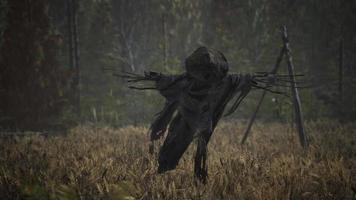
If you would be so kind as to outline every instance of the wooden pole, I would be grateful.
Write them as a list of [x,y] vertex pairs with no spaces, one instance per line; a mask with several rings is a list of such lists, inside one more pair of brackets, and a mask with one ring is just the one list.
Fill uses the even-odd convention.
[[[242,139],[241,144],[244,144],[249,134],[253,124],[256,118],[258,112],[262,103],[267,92],[268,91],[264,90],[261,96],[255,111],[252,116],[249,122],[246,130],[245,131],[244,135]],[[280,51],[280,53],[276,61],[276,63],[274,67],[270,73],[271,74],[276,74],[279,68],[281,61],[282,61],[285,50],[284,46],[283,46]]]
[[299,139],[302,146],[305,150],[308,146],[308,142],[306,136],[304,127],[303,122],[303,118],[300,99],[299,94],[297,87],[296,81],[294,75],[294,68],[292,60],[291,51],[288,38],[287,32],[287,28],[283,25],[282,32],[282,36],[285,49],[285,54],[287,58],[288,71],[291,81],[292,89],[293,101],[295,112],[295,120],[299,135]]

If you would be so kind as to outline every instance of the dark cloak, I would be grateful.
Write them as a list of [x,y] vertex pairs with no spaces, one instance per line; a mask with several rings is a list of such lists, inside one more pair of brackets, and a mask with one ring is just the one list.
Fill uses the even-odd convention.
[[163,110],[157,116],[150,129],[151,141],[156,140],[163,136],[168,126],[168,133],[163,145],[160,149],[158,162],[159,162],[158,172],[161,173],[170,170],[175,169],[180,159],[193,139],[197,137],[198,143],[195,158],[194,172],[197,177],[205,183],[207,175],[206,157],[207,159],[207,145],[214,130],[218,122],[222,116],[226,106],[231,99],[236,98],[228,113],[229,114],[233,113],[250,90],[253,81],[250,75],[228,74],[228,64],[223,54],[218,51],[201,47],[185,60],[186,73],[179,75],[167,75],[159,74],[154,72],[146,73],[147,78],[155,81],[156,87],[160,94],[165,97],[166,101]]

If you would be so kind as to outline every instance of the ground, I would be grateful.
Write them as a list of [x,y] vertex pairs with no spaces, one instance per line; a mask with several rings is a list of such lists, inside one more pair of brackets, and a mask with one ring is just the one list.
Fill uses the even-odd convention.
[[298,143],[297,133],[287,124],[261,123],[255,125],[246,145],[242,146],[239,143],[246,124],[235,121],[220,123],[211,140],[208,154],[209,180],[206,186],[195,182],[193,175],[193,155],[195,144],[190,146],[176,170],[163,174],[156,174],[157,165],[156,156],[148,154],[148,143],[147,128],[130,126],[119,129],[90,125],[77,126],[66,135],[47,136],[38,135],[10,137],[1,135],[0,144],[0,195],[5,199],[132,199],[276,199],[356,199],[356,123],[341,124],[329,121],[312,122],[306,123],[306,131],[310,137],[310,146],[308,151],[303,151]]

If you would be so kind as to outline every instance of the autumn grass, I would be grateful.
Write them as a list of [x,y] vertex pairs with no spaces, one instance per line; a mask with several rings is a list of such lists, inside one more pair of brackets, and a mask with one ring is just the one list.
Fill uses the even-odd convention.
[[209,181],[205,186],[194,181],[193,172],[193,158],[195,145],[191,145],[176,170],[161,175],[156,173],[157,164],[155,155],[148,154],[147,128],[129,126],[121,129],[114,129],[107,127],[97,127],[88,125],[75,128],[65,136],[61,135],[46,137],[38,135],[19,137],[0,137],[0,199],[158,199],[292,199],[356,199],[356,123],[341,124],[324,121],[306,124],[306,130],[310,136],[310,147],[307,152],[303,151],[298,143],[296,132],[287,125],[277,124],[256,124],[253,129],[252,135],[243,147],[239,143],[245,125],[237,122],[221,123],[211,139],[208,161],[209,169]]

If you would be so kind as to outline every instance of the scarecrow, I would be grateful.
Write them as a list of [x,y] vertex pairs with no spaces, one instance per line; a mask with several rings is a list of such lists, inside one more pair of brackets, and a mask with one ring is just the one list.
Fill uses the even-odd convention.
[[[142,87],[130,86],[130,88],[140,90],[155,89],[166,99],[163,109],[157,114],[155,119],[151,125],[149,132],[151,141],[150,150],[152,154],[154,141],[159,139],[167,133],[165,140],[159,151],[158,164],[158,172],[163,173],[167,171],[175,169],[180,159],[195,137],[197,140],[197,147],[194,160],[194,175],[205,184],[208,173],[206,161],[207,157],[207,146],[211,136],[219,121],[223,117],[233,113],[252,89],[260,89],[265,90],[261,100],[262,101],[266,91],[270,92],[285,95],[287,94],[273,90],[273,86],[282,86],[291,87],[296,90],[294,74],[282,75],[276,73],[279,64],[289,45],[284,45],[279,56],[274,70],[269,73],[265,72],[261,72],[253,74],[228,74],[229,66],[227,60],[223,54],[219,51],[205,47],[201,47],[195,50],[185,61],[185,72],[177,75],[167,75],[155,72],[146,72],[142,75],[125,72],[119,76],[127,79],[129,83],[136,83],[144,81],[148,81],[153,82],[154,87]],[[230,101],[233,102],[224,115],[225,109]],[[250,124],[244,138],[244,140],[250,128]],[[290,85],[285,85],[285,83],[290,83]]]

